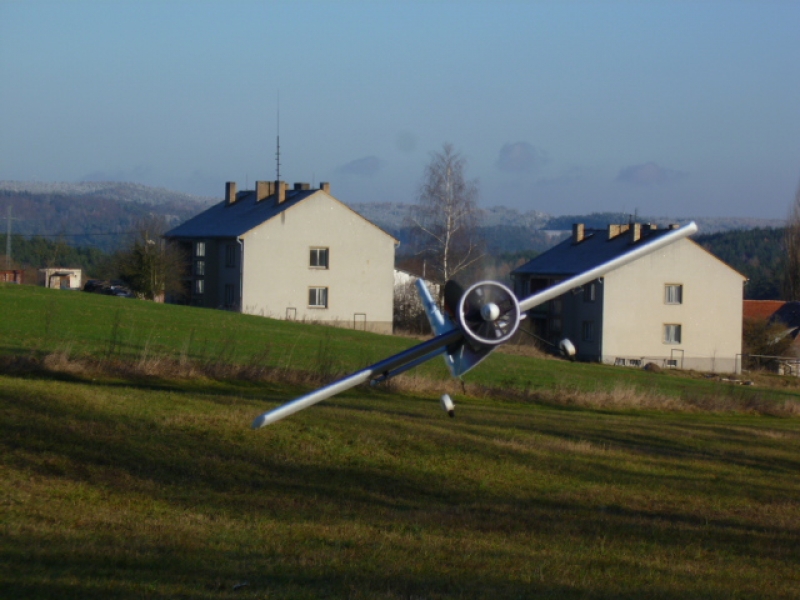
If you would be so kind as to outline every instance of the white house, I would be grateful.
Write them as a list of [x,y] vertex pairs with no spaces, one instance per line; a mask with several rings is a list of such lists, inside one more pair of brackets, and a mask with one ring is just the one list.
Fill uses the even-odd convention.
[[[663,366],[715,372],[735,372],[739,370],[742,341],[743,276],[689,239],[683,239],[610,272],[603,277],[531,310],[527,325],[534,334],[553,344],[567,337],[575,345],[579,359],[629,366],[644,366],[648,361]],[[602,230],[590,230],[577,223],[571,237],[512,272],[516,294],[523,297],[619,256],[637,244],[666,232],[648,224],[612,225]]]
[[183,301],[194,305],[232,310],[282,319],[302,320],[388,333],[392,332],[393,273],[396,239],[333,197],[327,182],[312,190],[308,184],[297,183],[289,190],[284,182],[259,182],[254,190],[237,192],[235,183],[227,182],[225,200],[168,232],[165,238],[181,245],[191,258],[191,274],[187,276],[187,296]]

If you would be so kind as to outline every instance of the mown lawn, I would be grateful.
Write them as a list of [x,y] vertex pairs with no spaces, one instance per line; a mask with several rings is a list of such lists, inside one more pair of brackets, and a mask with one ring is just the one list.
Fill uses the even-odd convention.
[[[0,598],[327,598],[800,598],[800,421],[769,408],[798,398],[794,382],[776,378],[777,386],[736,387],[703,378],[495,354],[468,377],[467,391],[456,394],[456,419],[449,419],[437,404],[445,373],[441,363],[422,371],[416,393],[413,378],[401,386],[351,391],[257,432],[248,428],[254,416],[309,389],[284,379],[246,381],[205,377],[201,367],[219,361],[260,361],[282,369],[353,368],[412,344],[409,340],[225,313],[34,288],[0,286],[0,359],[31,358],[42,369],[11,369],[0,377]],[[104,360],[138,362],[161,356],[195,361],[196,377],[127,376],[102,367]],[[688,404],[673,410],[650,410],[648,402],[618,405],[615,396],[649,393]],[[45,357],[53,353],[68,357],[91,356],[99,368],[47,369]],[[705,402],[722,410],[701,411]]]
[[754,597],[797,597],[800,589],[800,430],[797,419],[739,415],[596,411],[504,402],[502,398],[462,400],[457,418],[449,420],[433,399],[357,390],[258,432],[247,427],[255,413],[297,392],[280,386],[203,383],[155,386],[0,376],[0,565],[0,596],[12,598],[307,598]]

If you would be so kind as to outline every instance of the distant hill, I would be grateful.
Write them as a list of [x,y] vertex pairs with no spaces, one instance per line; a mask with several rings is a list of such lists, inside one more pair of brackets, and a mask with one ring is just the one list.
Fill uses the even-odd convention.
[[13,214],[12,229],[14,234],[47,236],[53,239],[60,239],[74,246],[89,246],[112,251],[126,241],[126,234],[143,218],[152,214],[165,217],[169,224],[176,225],[195,215],[220,199],[200,197],[137,184],[110,182],[52,183],[0,181],[0,228],[5,232],[8,206]]
[[[118,248],[125,240],[125,233],[131,230],[138,221],[151,214],[164,216],[170,225],[176,225],[197,214],[222,198],[201,197],[138,184],[113,182],[54,183],[38,182],[0,181],[0,231],[5,231],[7,207],[12,206],[12,231],[17,234],[47,236],[75,246],[92,246],[106,251]],[[490,254],[525,252],[541,252],[560,240],[576,221],[591,227],[605,227],[608,223],[626,223],[632,216],[619,213],[595,213],[587,215],[555,216],[535,210],[523,211],[502,206],[481,208],[480,226]],[[399,239],[401,243],[400,254],[409,248],[410,232],[408,220],[409,204],[395,203],[353,203],[352,208]],[[782,227],[784,222],[777,220],[738,218],[685,218],[678,222],[697,221],[702,235],[727,231]],[[675,219],[638,216],[636,220],[665,225]]]
[[[537,211],[521,211],[501,206],[495,206],[480,210],[480,227],[490,254],[529,251],[542,252],[562,239],[575,223],[582,223],[591,228],[603,228],[612,223],[627,223],[632,216],[624,213],[595,213],[584,215],[555,216]],[[688,217],[684,219],[671,219],[664,217],[637,216],[636,221],[653,223],[663,227],[675,222],[683,224],[693,220],[697,223],[701,234],[707,234],[759,228],[777,228],[785,226],[782,220],[747,218],[718,218]],[[349,206],[399,239],[402,244],[410,242],[411,229],[408,218],[411,205],[395,203],[353,204]],[[401,245],[400,254],[404,251]]]

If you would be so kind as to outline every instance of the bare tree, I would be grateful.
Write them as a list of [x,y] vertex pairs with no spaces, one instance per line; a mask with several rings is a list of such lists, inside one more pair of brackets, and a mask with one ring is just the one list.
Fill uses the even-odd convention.
[[186,258],[177,246],[170,244],[162,237],[167,228],[165,220],[161,217],[152,215],[139,222],[128,248],[118,253],[116,257],[116,265],[121,279],[127,283],[133,292],[148,300],[163,301],[166,294],[178,294],[183,293],[182,280],[186,270]]
[[426,261],[426,277],[442,284],[452,279],[483,257],[483,244],[478,234],[477,223],[477,204],[478,188],[476,179],[468,182],[465,178],[465,159],[449,144],[444,144],[441,152],[433,153],[430,161],[426,167],[418,195],[418,203],[412,207],[411,216],[420,251]]
[[784,236],[785,261],[783,279],[783,295],[785,300],[789,301],[800,300],[800,188],[799,186],[787,220]]

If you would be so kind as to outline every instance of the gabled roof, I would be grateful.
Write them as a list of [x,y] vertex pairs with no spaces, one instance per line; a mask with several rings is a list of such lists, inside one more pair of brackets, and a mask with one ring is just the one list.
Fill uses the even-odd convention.
[[[670,232],[670,229],[657,229],[642,225],[640,239],[636,242],[632,241],[631,230],[624,231],[610,238],[608,229],[585,229],[583,239],[576,243],[573,235],[530,261],[512,271],[511,275],[532,275],[548,277],[567,277],[587,271],[624,254],[644,242],[656,239]],[[707,253],[709,252],[697,244],[698,248]],[[733,270],[730,266],[721,261],[720,263]]]
[[274,195],[256,203],[256,191],[244,192],[237,195],[237,201],[230,205],[224,200],[167,232],[164,237],[171,238],[234,238],[242,235],[313,195],[319,193],[326,193],[321,190],[286,190],[285,201],[279,204]]
[[399,244],[396,238],[363,216],[322,189],[286,189],[285,200],[279,204],[275,193],[257,202],[256,192],[251,190],[238,193],[235,202],[231,204],[224,200],[169,231],[163,235],[167,238],[236,238],[279,215],[303,201],[318,194],[323,194],[347,210],[357,215]]
[[784,301],[770,300],[744,300],[743,311],[743,318],[749,319],[769,320],[778,310],[782,308],[785,303]]
[[582,241],[575,243],[572,236],[523,265],[512,271],[512,275],[520,275],[531,274],[547,276],[570,276],[589,270],[623,254],[644,241],[655,239],[669,232],[667,229],[649,230],[642,228],[640,241],[632,244],[630,231],[622,233],[610,239],[606,229],[586,229]]

